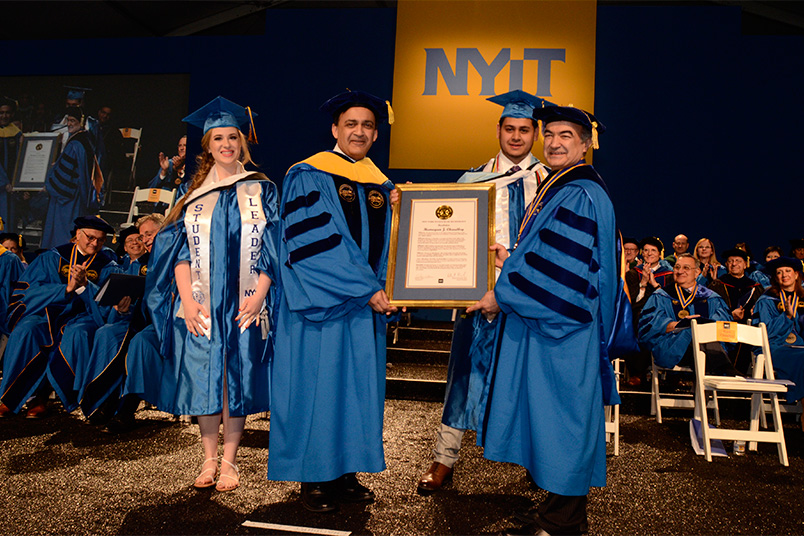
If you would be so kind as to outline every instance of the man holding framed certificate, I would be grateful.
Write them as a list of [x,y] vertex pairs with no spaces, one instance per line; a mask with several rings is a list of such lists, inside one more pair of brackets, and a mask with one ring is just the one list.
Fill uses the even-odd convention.
[[[495,185],[495,241],[506,249],[511,249],[527,206],[533,198],[539,185],[550,171],[531,152],[534,142],[538,138],[537,121],[532,118],[534,108],[550,104],[519,89],[486,99],[504,108],[496,128],[500,149],[498,154],[481,167],[471,170],[460,177],[457,182],[462,184],[491,183]],[[468,429],[477,429],[482,402],[482,393],[493,349],[493,338],[497,326],[496,315],[470,314],[462,313],[455,322],[449,363],[448,382],[441,424],[437,436],[433,463],[419,480],[417,491],[425,495],[435,492],[452,477],[452,467],[457,460],[463,433]]]
[[536,484],[549,493],[539,506],[537,520],[516,533],[582,534],[587,528],[586,504],[589,486],[605,486],[604,404],[619,403],[613,372],[608,356],[608,343],[614,328],[619,285],[618,256],[614,210],[604,182],[584,157],[590,146],[597,148],[597,134],[605,129],[593,115],[574,107],[552,107],[535,109],[532,117],[542,120],[546,161],[552,170],[528,207],[512,254],[505,260],[495,288],[466,310],[500,314],[485,417],[478,435],[487,459],[520,464],[529,470]]
[[340,502],[372,502],[375,494],[358,482],[355,472],[379,472],[385,469],[382,435],[385,386],[386,316],[394,311],[384,290],[391,218],[389,195],[394,186],[366,156],[377,136],[377,126],[389,118],[390,105],[378,98],[362,91],[346,91],[330,99],[320,108],[332,116],[332,135],[338,142],[333,150],[319,153],[291,167],[284,180],[280,224],[280,254],[283,296],[280,302],[276,346],[273,361],[271,399],[271,453],[268,464],[268,479],[301,482],[302,506],[313,512],[334,511]]

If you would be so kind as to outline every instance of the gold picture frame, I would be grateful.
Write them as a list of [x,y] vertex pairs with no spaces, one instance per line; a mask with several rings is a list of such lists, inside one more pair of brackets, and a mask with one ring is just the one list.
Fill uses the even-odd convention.
[[488,248],[495,243],[495,185],[491,183],[422,183],[418,184],[399,184],[400,199],[393,207],[386,287],[386,292],[392,305],[425,308],[454,308],[471,306],[495,285],[495,253]]

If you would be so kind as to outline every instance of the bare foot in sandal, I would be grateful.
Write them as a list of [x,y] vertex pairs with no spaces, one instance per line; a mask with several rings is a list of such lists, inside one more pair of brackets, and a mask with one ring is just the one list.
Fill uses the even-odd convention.
[[194,482],[194,488],[201,489],[212,487],[215,483],[215,478],[217,474],[217,467],[218,457],[213,458],[209,458],[204,461],[201,472]]
[[[219,479],[216,486],[216,490],[220,492],[232,491],[238,487],[240,478],[238,467],[224,458],[222,461],[220,478]],[[230,467],[226,467],[227,464]]]

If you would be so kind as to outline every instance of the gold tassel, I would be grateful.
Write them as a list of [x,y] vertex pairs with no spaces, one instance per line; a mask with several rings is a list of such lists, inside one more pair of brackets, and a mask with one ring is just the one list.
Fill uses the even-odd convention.
[[592,148],[596,150],[599,149],[598,137],[598,133],[597,129],[598,123],[596,122],[592,122]]
[[251,107],[247,105],[246,109],[248,113],[250,122],[248,140],[251,143],[258,144],[253,118]]
[[390,103],[387,99],[386,101],[388,112],[388,124],[391,125],[395,122],[394,113]]

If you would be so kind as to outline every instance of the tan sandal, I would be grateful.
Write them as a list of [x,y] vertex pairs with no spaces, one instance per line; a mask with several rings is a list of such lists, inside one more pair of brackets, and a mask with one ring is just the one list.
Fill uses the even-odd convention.
[[[235,471],[235,476],[228,475],[221,472],[220,477],[215,487],[217,491],[221,492],[232,491],[239,487],[239,481],[240,479],[238,466],[223,458],[222,457],[222,461],[232,467]],[[233,484],[227,486],[223,484],[223,478],[229,479]]]
[[208,464],[211,461],[215,462],[215,466],[211,468],[203,469],[194,482],[194,487],[198,489],[205,489],[214,486],[216,483],[215,477],[217,476],[218,466],[217,467],[218,457],[213,458],[209,458],[204,461],[202,468]]

